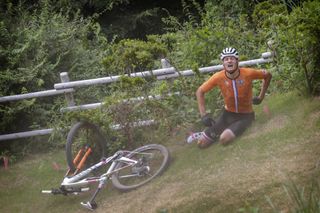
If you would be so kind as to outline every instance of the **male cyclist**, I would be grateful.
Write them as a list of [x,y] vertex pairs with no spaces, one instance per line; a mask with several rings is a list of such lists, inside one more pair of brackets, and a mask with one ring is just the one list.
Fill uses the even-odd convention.
[[[239,56],[237,50],[230,47],[223,50],[220,57],[223,63],[223,70],[214,74],[196,90],[196,95],[202,122],[207,128],[196,138],[198,141],[197,143],[199,148],[206,148],[218,139],[221,144],[225,145],[244,132],[251,124],[255,116],[253,111],[252,104],[260,104],[264,98],[272,77],[270,73],[264,70],[258,70],[250,68],[239,68]],[[206,113],[205,102],[205,93],[216,87],[219,87],[224,99],[224,108],[221,114],[215,121]],[[252,93],[252,81],[256,79],[262,79],[262,86],[259,96],[253,98]]]

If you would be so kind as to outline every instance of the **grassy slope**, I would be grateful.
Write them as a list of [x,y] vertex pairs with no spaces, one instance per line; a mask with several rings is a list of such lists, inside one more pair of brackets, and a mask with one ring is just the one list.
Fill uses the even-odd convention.
[[[127,193],[120,193],[108,185],[98,198],[99,209],[95,212],[236,212],[240,210],[246,212],[253,212],[257,210],[261,212],[274,212],[268,200],[270,200],[277,210],[287,210],[293,205],[285,191],[284,185],[292,182],[299,187],[309,187],[312,179],[320,175],[319,165],[320,147],[319,141],[320,115],[320,99],[309,100],[293,94],[282,94],[267,98],[264,103],[256,108],[257,119],[254,125],[240,138],[228,146],[223,146],[216,144],[205,150],[199,150],[194,144],[188,145],[183,143],[186,131],[182,130],[165,144],[170,148],[173,159],[171,165],[163,175],[148,185]],[[55,171],[53,164],[55,162],[59,165],[65,165],[63,151],[59,151],[53,154],[33,156],[23,162],[15,164],[8,170],[0,169],[0,212],[87,212],[80,207],[79,202],[89,198],[89,194],[84,194],[80,196],[48,196],[40,194],[40,190],[58,186],[64,173],[64,168]],[[263,111],[264,106],[268,106],[270,110],[270,115]]]

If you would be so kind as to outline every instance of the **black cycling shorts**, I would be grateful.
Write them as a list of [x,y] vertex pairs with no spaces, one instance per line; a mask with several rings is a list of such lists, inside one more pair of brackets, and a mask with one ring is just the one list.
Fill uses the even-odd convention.
[[255,116],[254,112],[250,113],[236,113],[228,111],[224,109],[220,115],[216,120],[216,122],[214,126],[206,128],[204,131],[207,136],[211,138],[215,138],[219,135],[226,129],[230,129],[236,136],[240,136],[252,123],[255,118]]

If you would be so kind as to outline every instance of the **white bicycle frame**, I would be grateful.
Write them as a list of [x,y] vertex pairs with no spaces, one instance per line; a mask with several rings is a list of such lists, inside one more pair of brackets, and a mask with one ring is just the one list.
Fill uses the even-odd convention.
[[[87,185],[91,183],[98,182],[102,180],[106,180],[108,178],[114,173],[124,168],[136,165],[139,162],[125,157],[120,157],[119,159],[113,160],[118,157],[119,153],[118,151],[117,153],[110,157],[106,159],[103,159],[98,163],[75,175],[70,177],[65,177],[63,181],[62,182],[61,186],[63,186],[67,189],[69,187],[79,187]],[[105,173],[99,176],[101,177],[92,177],[83,179],[81,179],[85,177],[94,170],[109,163],[109,162],[113,161],[106,173]],[[114,170],[116,165],[118,162],[122,162],[128,164],[127,166]]]
[[[139,163],[135,160],[133,160],[123,156],[119,157],[121,155],[123,155],[124,151],[117,151],[113,156],[103,159],[98,163],[86,169],[78,174],[71,176],[65,176],[61,184],[60,189],[53,190],[42,190],[42,193],[58,194],[62,194],[66,195],[71,193],[72,194],[79,194],[77,193],[88,191],[89,189],[87,186],[90,184],[100,182],[97,189],[90,200],[86,203],[80,202],[83,206],[92,210],[94,208],[90,205],[94,202],[94,200],[98,193],[102,188],[106,181],[111,178],[111,175],[123,169],[128,167],[132,167]],[[106,173],[96,177],[85,177],[89,174],[94,170],[107,164],[112,162]],[[120,162],[127,164],[121,168],[115,169],[116,165]],[[128,177],[139,176],[139,174],[134,174],[130,175],[124,176],[122,178]]]

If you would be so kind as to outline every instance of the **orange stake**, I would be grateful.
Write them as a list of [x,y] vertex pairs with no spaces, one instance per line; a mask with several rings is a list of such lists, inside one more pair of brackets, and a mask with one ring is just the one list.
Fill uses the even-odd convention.
[[3,158],[4,164],[4,168],[7,169],[8,169],[9,159],[10,158],[6,156],[4,157]]

